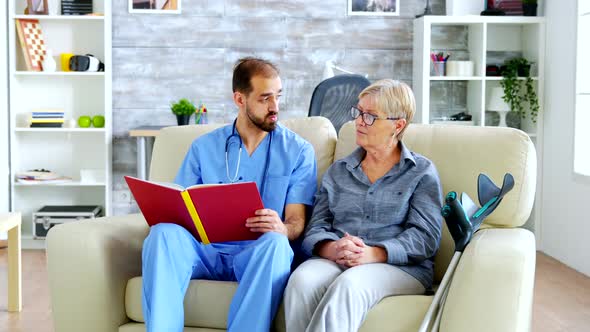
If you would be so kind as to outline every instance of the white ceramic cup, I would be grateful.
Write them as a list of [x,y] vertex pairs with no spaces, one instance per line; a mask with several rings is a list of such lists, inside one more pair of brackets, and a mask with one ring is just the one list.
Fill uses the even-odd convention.
[[446,76],[473,76],[474,72],[474,65],[472,61],[446,61]]
[[80,172],[80,181],[83,183],[99,183],[104,182],[104,171],[99,169],[81,169]]

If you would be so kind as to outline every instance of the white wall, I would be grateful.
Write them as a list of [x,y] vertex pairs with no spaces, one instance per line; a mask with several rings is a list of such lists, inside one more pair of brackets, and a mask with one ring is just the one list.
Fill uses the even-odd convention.
[[9,189],[8,162],[9,158],[8,147],[8,123],[9,121],[7,109],[8,88],[7,49],[7,2],[2,1],[0,8],[0,213],[9,211]]
[[542,221],[541,237],[542,251],[585,274],[590,276],[590,213],[588,209],[590,202],[590,180],[574,176],[573,167],[575,70],[576,18],[576,1],[546,1],[545,8],[547,22],[546,63],[545,102],[543,168],[542,203],[541,213]]

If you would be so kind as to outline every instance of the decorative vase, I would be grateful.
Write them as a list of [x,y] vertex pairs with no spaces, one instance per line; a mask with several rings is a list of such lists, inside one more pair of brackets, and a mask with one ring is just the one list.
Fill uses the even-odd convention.
[[176,115],[177,119],[177,122],[179,126],[186,125],[188,125],[192,114],[187,114],[189,115]]
[[537,4],[535,3],[531,4],[527,4],[523,3],[523,15],[526,16],[537,16]]
[[56,62],[50,49],[47,49],[42,62],[42,68],[44,72],[55,72],[56,70]]

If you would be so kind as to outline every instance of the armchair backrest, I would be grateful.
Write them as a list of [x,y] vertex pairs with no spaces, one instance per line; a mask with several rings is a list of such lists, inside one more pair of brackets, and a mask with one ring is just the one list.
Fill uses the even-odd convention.
[[[508,228],[522,226],[527,220],[531,212],[536,188],[536,152],[533,144],[528,135],[518,129],[497,127],[449,126],[410,124],[404,135],[403,141],[412,150],[423,155],[433,161],[439,173],[444,194],[454,191],[460,194],[465,191],[474,201],[478,203],[477,186],[477,176],[481,173],[488,175],[497,185],[501,185],[505,173],[511,173],[515,180],[515,185],[511,192],[506,195],[500,205],[485,221],[483,227],[501,227]],[[346,156],[356,148],[354,121],[344,124],[339,133],[334,159],[338,160]],[[435,280],[442,278],[454,250],[454,244],[445,226],[441,248],[436,258],[435,271]]]
[[174,179],[191,144],[196,138],[224,125],[222,124],[207,124],[205,125],[196,125],[174,126],[163,128],[159,133],[155,141],[152,154],[152,158],[150,164],[150,170],[149,179],[153,181],[169,182],[173,182]]
[[[222,124],[209,124],[207,125],[198,125],[176,126],[163,128],[157,137],[154,145],[150,167],[150,180],[169,182],[173,181],[180,166],[192,142],[198,137],[224,125]],[[280,122],[281,124],[300,135],[314,146],[316,159],[318,163],[318,178],[319,180],[332,162],[337,138],[335,129],[329,120],[323,117],[310,117],[308,118],[289,119]]]

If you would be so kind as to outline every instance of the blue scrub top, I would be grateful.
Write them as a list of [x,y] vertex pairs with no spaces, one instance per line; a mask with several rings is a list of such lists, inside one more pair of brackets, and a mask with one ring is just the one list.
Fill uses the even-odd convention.
[[[229,125],[215,130],[196,139],[191,145],[175,179],[175,183],[186,187],[197,184],[208,184],[231,183],[230,179],[236,178],[235,182],[256,182],[265,207],[275,210],[284,221],[284,208],[286,204],[298,204],[313,205],[317,184],[317,166],[312,145],[290,130],[278,123],[275,130],[267,135],[250,157],[244,145],[242,149],[238,168],[238,159],[240,140],[237,134],[231,137],[233,125]],[[228,167],[226,167],[226,156],[225,152],[226,140],[228,144]],[[266,169],[268,169],[264,183],[265,188],[261,188]]]

